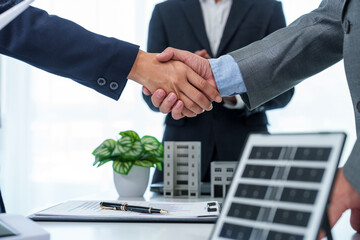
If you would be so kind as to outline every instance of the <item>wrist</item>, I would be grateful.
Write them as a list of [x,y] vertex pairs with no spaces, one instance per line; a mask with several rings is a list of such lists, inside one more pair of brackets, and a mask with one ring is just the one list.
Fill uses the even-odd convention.
[[214,79],[218,88],[218,90],[221,96],[232,96],[236,94],[240,94],[246,92],[246,88],[238,65],[233,57],[229,55],[225,55],[215,59],[209,59],[209,61]]
[[135,60],[133,66],[130,71],[127,77],[127,78],[132,80],[144,86],[145,86],[145,82],[146,82],[144,74],[142,74],[143,72],[142,68],[143,70],[144,61],[146,64],[147,53],[141,50],[140,49]]
[[207,65],[207,68],[205,68],[211,70],[209,71],[208,72],[205,78],[206,79],[211,83],[209,84],[213,85],[216,89],[218,91],[219,91],[218,88],[215,78],[213,71],[211,67],[210,61],[208,60],[206,61]]

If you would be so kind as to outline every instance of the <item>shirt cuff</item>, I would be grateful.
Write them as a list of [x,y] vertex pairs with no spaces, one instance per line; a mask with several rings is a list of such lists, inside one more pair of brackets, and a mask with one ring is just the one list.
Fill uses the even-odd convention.
[[219,92],[221,96],[233,96],[237,94],[241,94],[247,92],[245,84],[238,65],[233,57],[229,55],[225,55],[215,59],[209,59],[209,61]]

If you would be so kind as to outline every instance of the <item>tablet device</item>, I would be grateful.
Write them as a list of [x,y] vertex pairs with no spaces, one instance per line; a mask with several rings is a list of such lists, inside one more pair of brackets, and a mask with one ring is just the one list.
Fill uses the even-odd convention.
[[313,133],[309,134],[280,134],[276,135],[256,134],[250,135],[247,142],[222,209],[222,212],[213,231],[211,239],[276,240],[312,240],[316,239],[323,220],[334,179],[342,152],[346,137],[345,133]]

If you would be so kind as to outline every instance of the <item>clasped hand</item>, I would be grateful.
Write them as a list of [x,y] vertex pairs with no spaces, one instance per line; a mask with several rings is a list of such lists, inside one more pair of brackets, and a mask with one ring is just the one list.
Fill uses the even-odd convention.
[[[169,47],[160,54],[159,53],[156,57],[157,60],[164,63],[174,60],[181,62],[187,65],[210,85],[217,90],[217,86],[208,60],[210,57],[205,50],[198,51],[194,54],[190,52],[176,49]],[[144,95],[149,95],[153,93],[151,99],[154,106],[159,108],[162,113],[167,113],[171,112],[174,119],[180,119],[184,117],[193,117],[200,113],[192,111],[178,94],[176,97],[174,94],[166,94],[168,93],[164,88],[160,88],[153,92],[144,85],[143,89]],[[216,100],[215,98],[215,102],[221,102],[221,98],[219,94]],[[202,90],[202,92],[206,94],[203,88],[197,88]]]
[[154,95],[162,97],[169,94],[168,98],[176,101],[178,99],[177,110],[176,114],[181,114],[181,116],[193,117],[207,110],[212,110],[212,101],[221,102],[221,97],[217,90],[216,84],[212,81],[200,76],[189,67],[180,61],[170,61],[173,56],[162,55],[162,57],[157,55],[144,52],[140,50],[128,77],[144,86],[149,94],[153,93],[160,88],[162,90]]

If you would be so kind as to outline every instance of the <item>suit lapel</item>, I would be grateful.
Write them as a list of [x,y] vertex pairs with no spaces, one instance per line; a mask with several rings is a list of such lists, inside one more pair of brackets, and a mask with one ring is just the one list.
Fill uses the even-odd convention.
[[208,53],[212,56],[211,50],[209,42],[206,31],[205,24],[203,18],[202,10],[200,4],[198,0],[186,0],[182,6],[183,6],[183,10],[186,17],[189,23],[189,24],[192,28],[196,37],[204,49],[206,49]]
[[246,14],[250,9],[253,4],[251,0],[233,0],[233,1],[229,15],[227,22],[225,26],[224,31],[218,50],[217,55],[220,56],[236,31],[246,15]]

